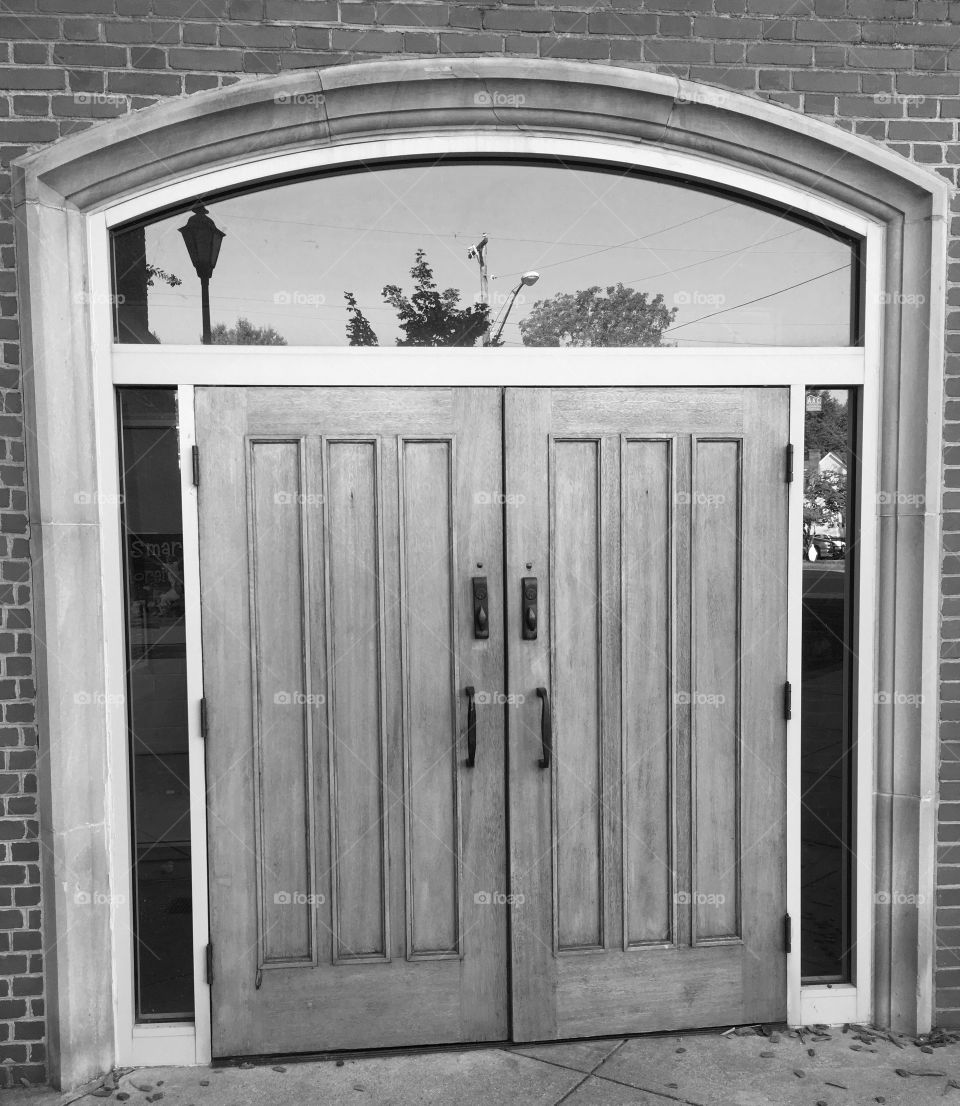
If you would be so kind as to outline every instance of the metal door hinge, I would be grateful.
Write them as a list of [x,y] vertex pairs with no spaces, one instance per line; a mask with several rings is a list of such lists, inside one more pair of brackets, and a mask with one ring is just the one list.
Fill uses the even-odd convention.
[[786,913],[784,916],[784,951],[789,954],[792,950],[792,920],[790,914]]
[[194,485],[198,487],[200,482],[199,446],[193,444],[192,449],[192,481]]
[[787,680],[784,685],[784,718],[791,721],[792,715],[792,684]]
[[206,947],[206,984],[212,984],[214,979],[213,962],[213,948],[212,943],[208,943]]
[[791,443],[786,446],[786,468],[785,483],[792,483],[794,478],[794,445]]
[[205,697],[200,699],[200,736],[205,739],[208,737],[208,711]]

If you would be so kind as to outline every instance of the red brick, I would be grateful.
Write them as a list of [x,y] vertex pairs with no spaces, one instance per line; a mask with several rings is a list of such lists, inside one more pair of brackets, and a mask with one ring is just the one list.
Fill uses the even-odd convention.
[[173,69],[227,72],[242,68],[242,54],[239,50],[231,49],[171,48],[168,53],[169,66]]

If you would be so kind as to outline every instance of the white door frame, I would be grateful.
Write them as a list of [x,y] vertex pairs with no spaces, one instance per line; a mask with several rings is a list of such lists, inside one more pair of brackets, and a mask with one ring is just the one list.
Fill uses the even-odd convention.
[[[131,867],[123,637],[123,606],[115,386],[165,385],[178,387],[182,457],[194,443],[193,387],[203,385],[341,386],[380,385],[438,386],[455,379],[459,385],[600,386],[789,386],[792,439],[801,459],[805,383],[863,388],[863,466],[859,524],[863,549],[875,550],[884,227],[857,212],[763,175],[656,148],[527,136],[466,134],[371,141],[262,159],[182,180],[87,215],[89,310],[97,387],[96,400],[106,632],[104,645],[111,758],[111,885],[129,888]],[[221,189],[364,160],[400,159],[441,153],[534,155],[626,165],[699,179],[764,198],[837,225],[864,239],[866,254],[864,347],[651,349],[647,350],[417,349],[112,345],[109,229],[150,212]],[[117,1064],[206,1063],[210,1058],[210,990],[204,979],[204,952],[208,939],[204,745],[199,730],[199,703],[203,693],[200,645],[197,500],[188,465],[182,465],[194,919],[195,1023],[136,1024],[134,1016],[132,902],[116,900],[113,909]],[[788,1018],[790,1023],[868,1021],[872,1011],[873,777],[875,603],[860,604],[857,788],[856,984],[809,987],[800,985],[800,695],[787,728],[788,865],[787,908],[796,921],[788,969]],[[789,556],[788,677],[797,689],[801,686],[800,618],[801,562]],[[790,492],[790,534],[799,533],[802,514],[802,480],[795,480]],[[861,558],[861,595],[875,596],[876,558]]]

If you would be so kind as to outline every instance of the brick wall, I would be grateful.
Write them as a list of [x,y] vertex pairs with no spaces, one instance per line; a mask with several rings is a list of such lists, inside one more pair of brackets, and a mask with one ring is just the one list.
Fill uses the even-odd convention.
[[[366,0],[0,0],[0,190],[5,204],[0,230],[0,333],[4,366],[0,372],[0,555],[1,567],[0,681],[3,814],[0,824],[0,1055],[9,1079],[38,1076],[43,1059],[41,961],[38,945],[38,850],[34,804],[36,743],[32,709],[30,618],[18,363],[17,299],[8,195],[10,160],[28,150],[111,117],[172,97],[292,68],[325,66],[377,56],[482,54],[579,59],[643,67],[737,90],[827,119],[937,170],[954,184],[960,153],[956,140],[960,103],[960,3],[947,0],[577,0],[464,3],[440,0],[396,4]],[[960,888],[960,234],[951,247],[948,329],[943,653],[941,882],[938,1017],[942,1025],[960,1025]]]

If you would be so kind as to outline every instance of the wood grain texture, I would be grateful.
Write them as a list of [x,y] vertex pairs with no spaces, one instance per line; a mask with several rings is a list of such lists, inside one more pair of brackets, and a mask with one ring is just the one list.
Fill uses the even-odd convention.
[[333,844],[335,956],[340,959],[388,956],[388,917],[383,732],[384,676],[381,641],[381,538],[379,444],[375,441],[328,440],[326,444],[327,564],[326,576],[329,608],[328,655],[331,702],[328,716],[330,725],[331,839]]
[[601,648],[602,629],[600,527],[600,443],[595,440],[562,440],[551,442],[552,460],[550,473],[551,521],[551,567],[549,587],[540,591],[554,613],[551,624],[553,740],[554,752],[552,771],[554,822],[554,946],[558,951],[603,947],[604,838],[601,815],[603,783],[603,722]]
[[625,946],[673,941],[674,784],[673,779],[674,739],[673,665],[674,617],[674,482],[673,469],[674,439],[624,439],[622,443],[621,531],[623,596],[621,609],[623,710],[622,793]]
[[[531,750],[538,729],[536,710],[521,709],[510,762],[512,857],[516,883],[535,900],[513,913],[514,1035],[521,1040],[637,1032],[784,1016],[785,964],[780,935],[785,900],[782,778],[771,769],[785,763],[785,728],[778,698],[786,671],[785,582],[786,496],[781,464],[787,433],[787,396],[782,389],[555,389],[506,393],[506,490],[525,501],[524,517],[507,536],[508,575],[534,574],[527,566],[553,554],[549,610],[541,609],[541,624],[558,628],[544,641],[524,642],[511,635],[510,687],[529,695],[550,665],[559,718],[558,749],[581,743],[575,762],[581,780],[593,769],[595,749],[586,713],[575,714],[576,734],[567,734],[569,703],[595,702],[599,679],[603,742],[600,772],[587,778],[600,798],[601,831],[590,840],[596,855],[564,856],[565,838],[581,834],[586,806],[570,803],[559,787],[552,807]],[[603,948],[549,951],[549,935],[563,932],[563,881],[577,877],[583,898],[603,878]],[[555,857],[555,886],[546,889],[538,861],[549,853]],[[559,458],[575,439],[580,453],[564,468]],[[594,586],[593,613],[585,609],[586,580]],[[750,603],[740,602],[749,579]],[[509,628],[520,627],[514,608]]]
[[304,631],[304,612],[308,610],[303,559],[301,452],[300,441],[251,441],[248,456],[250,497],[249,560],[253,567],[251,578],[252,636],[251,654],[255,671],[257,791],[257,818],[259,833],[259,889],[261,929],[261,963],[313,959],[313,874],[311,799],[312,754],[308,686],[308,645]]
[[[494,612],[488,641],[471,639],[470,578],[481,563],[493,595],[502,594],[501,417],[499,391],[440,389],[409,395],[402,389],[229,389],[197,389],[196,412],[205,481],[200,499],[205,685],[211,720],[208,750],[210,781],[211,914],[214,952],[213,1045],[215,1056],[505,1039],[508,1025],[506,907],[485,899],[506,889],[505,839],[504,810],[504,721],[502,704],[480,707],[478,766],[465,770],[465,682],[493,692],[503,688],[503,624]],[[259,646],[251,647],[249,512],[244,460],[249,440],[260,440],[282,460],[275,485],[291,479],[293,449],[300,450],[299,530],[279,514],[271,531],[266,511],[275,509],[267,483],[262,484],[263,601],[257,600],[258,619],[270,642],[282,642],[284,665],[291,668],[300,649],[306,713],[297,724],[313,733],[313,766],[301,759],[299,778],[268,782],[264,798],[269,837],[296,859],[299,842],[283,832],[298,813],[294,788],[307,791],[314,808],[312,871],[316,936],[312,961],[258,963],[257,865],[254,677]],[[419,861],[407,855],[404,684],[408,674],[418,690],[411,700],[423,766],[415,792],[421,814],[439,810],[447,838],[460,836],[461,879],[450,880],[455,857],[427,832]],[[401,438],[413,446],[406,489],[414,513],[428,512],[429,524],[402,546]],[[408,941],[406,878],[410,869],[429,909]],[[418,581],[402,602],[401,554],[413,559]],[[404,628],[417,614],[414,648],[404,651]],[[299,647],[294,595],[303,592]],[[294,551],[304,577],[298,585]],[[461,801],[453,801],[456,772]]]
[[401,508],[401,592],[403,635],[406,830],[408,947],[410,956],[460,954],[460,849],[456,721],[457,717],[454,552],[456,547],[452,513],[453,441],[400,440]]
[[692,804],[694,853],[691,891],[695,940],[740,937],[740,814],[741,780],[740,738],[742,626],[742,534],[741,439],[705,439],[693,437],[691,588],[693,670],[688,703],[691,714],[694,799]]

